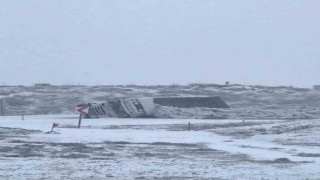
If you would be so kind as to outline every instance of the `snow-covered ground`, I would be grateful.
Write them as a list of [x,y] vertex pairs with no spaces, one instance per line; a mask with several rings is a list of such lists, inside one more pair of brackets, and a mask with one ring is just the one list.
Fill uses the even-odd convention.
[[[320,119],[306,120],[231,120],[163,119],[83,119],[81,129],[77,129],[78,120],[77,115],[58,115],[56,116],[25,116],[23,121],[20,116],[10,116],[0,117],[0,179],[138,179],[320,179]],[[54,129],[55,133],[47,134],[54,122],[60,125]],[[189,130],[189,121],[191,125]]]

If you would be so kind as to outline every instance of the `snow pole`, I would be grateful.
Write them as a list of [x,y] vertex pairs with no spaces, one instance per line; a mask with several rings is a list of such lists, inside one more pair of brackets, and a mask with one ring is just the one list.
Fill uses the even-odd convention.
[[3,99],[0,99],[0,104],[1,116],[3,116],[4,115],[3,110]]
[[82,114],[80,112],[78,124],[78,129],[80,129],[82,117]]

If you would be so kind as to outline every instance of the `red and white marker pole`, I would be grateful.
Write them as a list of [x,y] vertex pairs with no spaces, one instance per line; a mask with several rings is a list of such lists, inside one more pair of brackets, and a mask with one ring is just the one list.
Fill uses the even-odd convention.
[[82,116],[86,114],[85,109],[86,108],[80,107],[81,108],[77,109],[77,113],[78,112],[81,114],[79,116],[78,127],[80,130],[81,124]]

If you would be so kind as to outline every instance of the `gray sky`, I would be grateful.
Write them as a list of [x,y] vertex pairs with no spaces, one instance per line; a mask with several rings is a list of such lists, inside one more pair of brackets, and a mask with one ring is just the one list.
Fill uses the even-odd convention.
[[46,82],[54,84],[83,84],[92,85],[115,84],[152,84],[223,83],[228,80],[232,83],[270,85],[291,85],[305,87],[320,83],[320,0],[266,0],[262,1],[248,0],[117,0],[0,0],[0,84],[23,84],[28,85],[39,82]]

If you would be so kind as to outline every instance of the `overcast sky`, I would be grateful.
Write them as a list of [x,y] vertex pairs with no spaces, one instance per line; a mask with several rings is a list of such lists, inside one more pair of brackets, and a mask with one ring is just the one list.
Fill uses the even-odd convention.
[[22,84],[29,85],[40,82],[45,82],[55,84],[78,84],[97,85],[120,84],[152,84],[223,83],[228,80],[232,83],[270,85],[291,85],[301,87],[310,87],[314,84],[320,84],[320,0],[267,0],[263,1],[251,0],[111,0],[0,0],[0,84],[15,85]]

